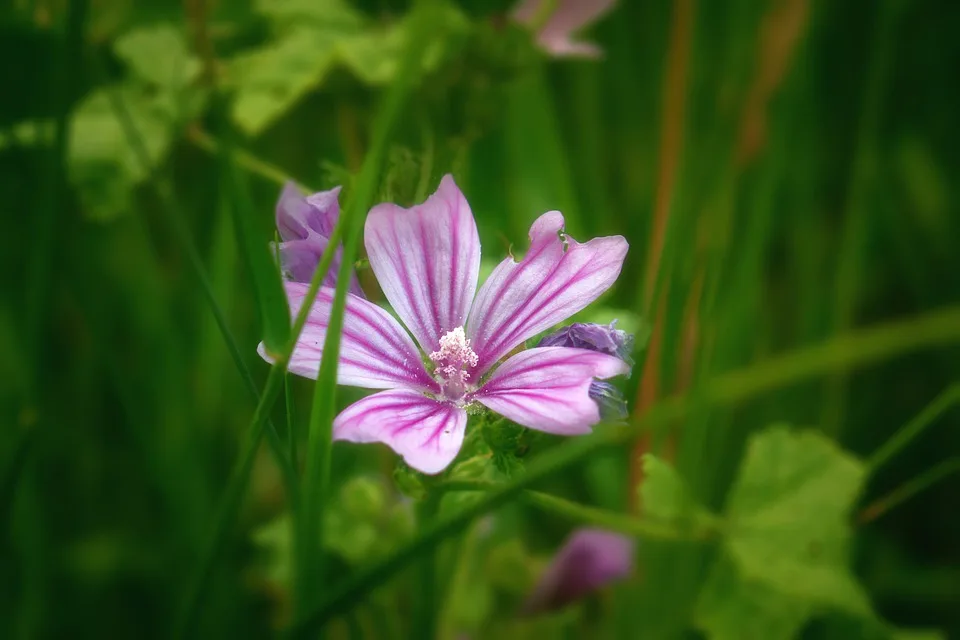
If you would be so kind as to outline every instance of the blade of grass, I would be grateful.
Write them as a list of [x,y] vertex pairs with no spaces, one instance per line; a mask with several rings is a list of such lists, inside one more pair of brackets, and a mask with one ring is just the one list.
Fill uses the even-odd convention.
[[960,457],[954,457],[940,463],[905,483],[885,496],[878,499],[863,509],[858,516],[858,524],[865,524],[875,520],[899,505],[927,489],[950,475],[960,472]]
[[[149,181],[163,206],[181,249],[187,255],[188,261],[219,328],[232,359],[254,400],[260,400],[256,385],[226,320],[225,315],[215,296],[214,288],[187,226],[182,211],[170,185],[153,170],[148,151],[124,100],[119,92],[112,90],[107,92],[113,109],[137,158],[151,177]],[[270,448],[281,471],[288,493],[294,490],[295,474],[274,426],[268,418],[267,423]]]
[[397,78],[388,90],[374,121],[370,148],[357,178],[355,188],[349,197],[341,220],[346,226],[342,260],[323,349],[310,418],[303,485],[303,503],[297,542],[296,603],[303,605],[308,594],[316,593],[323,582],[322,547],[322,527],[329,477],[332,442],[332,425],[335,407],[336,375],[347,290],[359,242],[361,213],[373,200],[390,136],[398,120],[401,109],[414,84],[424,50],[423,43],[429,41],[434,18],[431,0],[421,0],[411,9],[414,13],[408,43],[399,67]]
[[[898,40],[895,36],[898,13],[907,4],[901,0],[886,0],[878,3],[870,48],[870,57],[862,97],[849,188],[844,208],[844,226],[842,232],[834,295],[832,325],[834,332],[840,333],[849,330],[855,319],[867,231],[866,225],[872,210],[867,200],[879,174],[879,142],[881,109],[891,78],[891,69]],[[847,374],[840,370],[828,384],[821,423],[825,432],[835,437],[839,435],[842,426],[846,405]]]
[[249,268],[262,321],[263,341],[267,350],[271,352],[279,351],[289,340],[291,325],[289,309],[278,265],[271,257],[267,244],[258,232],[254,208],[244,177],[233,163],[231,133],[226,133],[219,160],[223,167],[225,184],[234,195],[234,201],[231,209],[242,255]]
[[697,395],[674,396],[655,405],[630,425],[599,428],[591,435],[569,440],[532,461],[523,475],[490,491],[477,501],[457,514],[442,517],[421,531],[418,536],[379,561],[363,568],[338,586],[314,609],[295,624],[288,632],[289,637],[306,638],[334,615],[362,599],[364,595],[476,518],[510,501],[533,484],[581,461],[598,451],[614,446],[623,446],[644,431],[681,418],[695,408],[734,405],[767,392],[839,369],[852,369],[923,348],[960,341],[960,306],[953,306],[911,318],[866,329],[851,335],[837,337],[821,344],[797,350],[748,368],[721,375],[704,385]]
[[873,473],[894,457],[905,447],[944,413],[954,405],[960,403],[960,383],[955,383],[946,389],[933,400],[916,416],[895,433],[882,447],[871,456],[867,463],[867,467],[870,473]]
[[[251,422],[245,443],[232,471],[219,507],[209,543],[199,561],[196,572],[188,585],[175,629],[174,637],[189,637],[192,633],[203,592],[217,558],[225,545],[226,538],[247,485],[255,456],[267,422],[267,416],[271,410],[285,378],[288,363],[321,284],[329,270],[335,251],[323,253],[311,280],[306,296],[294,322],[289,341],[282,353],[276,356]],[[337,246],[342,236],[344,223],[350,212],[345,212],[336,223],[329,239],[330,246]]]

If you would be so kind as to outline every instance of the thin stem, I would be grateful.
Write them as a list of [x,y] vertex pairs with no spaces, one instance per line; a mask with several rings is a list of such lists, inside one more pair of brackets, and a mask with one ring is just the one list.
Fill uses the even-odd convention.
[[[230,354],[252,398],[259,403],[261,399],[256,385],[226,320],[225,314],[217,301],[213,285],[207,273],[201,257],[193,241],[180,207],[170,186],[154,172],[147,148],[120,93],[111,89],[108,93],[113,108],[124,130],[132,149],[145,170],[151,177],[150,183],[164,207],[181,249],[186,255]],[[283,448],[275,427],[268,418],[266,422],[270,448],[281,471],[288,497],[296,497],[296,476]]]
[[[422,43],[426,42],[434,17],[430,1],[421,1],[415,5],[409,43],[399,66],[397,78],[388,90],[373,123],[372,142],[340,221],[345,228],[342,258],[322,352],[310,419],[305,465],[302,515],[294,550],[298,553],[295,601],[298,615],[302,615],[307,595],[318,592],[318,585],[324,584],[322,525],[330,478],[330,465],[337,370],[341,333],[352,264],[358,248],[361,228],[359,221],[365,207],[373,200],[390,136],[417,75],[423,50]],[[328,246],[337,246],[332,237]]]
[[295,422],[294,405],[290,377],[288,373],[284,379],[284,388],[288,443],[290,460],[295,469],[298,467],[298,459],[297,436]]
[[579,523],[594,525],[624,534],[648,539],[671,540],[704,540],[715,533],[715,529],[703,526],[699,529],[684,530],[674,526],[576,503],[556,496],[534,491],[527,491],[522,494],[523,501],[542,510],[565,517]]
[[[248,432],[247,443],[236,463],[222,501],[209,543],[197,566],[197,571],[188,587],[174,637],[187,637],[191,634],[203,592],[219,553],[224,546],[226,538],[247,485],[254,458],[263,433],[263,427],[278,395],[291,356],[322,282],[328,273],[335,251],[323,253],[311,280],[307,293],[296,317],[288,345],[282,354],[270,354],[274,359],[264,390],[253,416]],[[343,231],[343,222],[348,217],[345,213],[336,223],[329,240],[331,246],[336,246],[340,241]]]
[[[437,607],[438,598],[437,589],[436,558],[437,549],[433,548],[426,551],[420,559],[419,567],[417,603],[414,618],[414,630],[413,637],[429,640],[436,637]],[[436,492],[431,492],[426,498],[418,504],[417,512],[418,516],[418,525],[422,527],[436,518],[440,495]]]
[[310,637],[310,633],[353,602],[359,602],[368,591],[383,583],[426,551],[466,526],[474,519],[491,511],[517,497],[528,487],[606,448],[623,445],[647,430],[683,418],[693,408],[734,405],[769,391],[810,379],[838,369],[851,369],[922,348],[960,341],[960,306],[953,306],[902,321],[885,324],[792,352],[746,369],[721,375],[704,385],[700,394],[675,396],[660,402],[630,425],[599,428],[591,435],[569,440],[532,461],[523,476],[488,491],[479,500],[454,515],[442,517],[421,531],[420,535],[377,562],[361,569],[335,588],[318,606],[294,625],[289,632],[290,637]]
[[[292,180],[288,173],[278,167],[260,159],[244,150],[236,148],[231,148],[229,155],[232,161],[249,172],[281,186]],[[197,147],[213,155],[221,154],[221,143],[209,133],[197,127],[192,127],[186,131],[186,138]]]
[[960,383],[954,383],[940,394],[916,416],[899,430],[877,451],[868,460],[867,465],[870,472],[874,473],[896,455],[952,406],[960,402]]
[[[712,530],[705,527],[702,531],[685,531],[670,525],[604,509],[581,504],[559,497],[540,492],[527,490],[522,493],[521,500],[535,507],[581,523],[594,525],[632,536],[662,540],[701,539],[710,535]],[[481,481],[454,481],[441,483],[438,488],[447,491],[493,491],[498,485],[494,483]]]
[[863,509],[858,516],[858,523],[862,525],[875,520],[906,501],[929,488],[938,482],[955,473],[960,473],[960,457],[954,457],[940,463],[934,467],[905,483],[887,495],[876,500]]

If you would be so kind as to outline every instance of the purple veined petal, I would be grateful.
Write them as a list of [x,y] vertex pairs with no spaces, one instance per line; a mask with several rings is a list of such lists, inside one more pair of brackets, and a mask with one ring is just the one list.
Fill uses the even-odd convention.
[[443,470],[454,460],[462,445],[467,419],[466,411],[450,403],[434,399],[412,390],[400,389],[376,393],[349,406],[333,421],[333,439],[360,443],[383,442],[404,458],[408,465],[424,473],[435,474]]
[[544,214],[533,223],[530,232],[530,249],[519,264],[509,257],[496,267],[477,294],[467,325],[467,333],[473,349],[480,358],[474,376],[481,375],[503,356],[525,340],[575,314],[591,303],[612,285],[619,275],[629,245],[622,236],[601,237],[582,244],[567,236],[561,237],[564,222],[562,214],[554,211]]
[[[537,42],[548,53],[557,57],[579,57],[596,58],[602,56],[602,51],[594,44],[577,41],[573,38],[578,31],[585,28],[611,9],[615,5],[615,0],[559,0],[558,4],[537,34]],[[522,0],[516,7],[512,15],[517,22],[530,26],[536,20],[545,0]]]
[[[439,392],[439,387],[425,369],[418,349],[406,332],[389,313],[364,299],[347,293],[337,379],[339,384],[375,389],[409,388],[422,391]],[[317,377],[335,290],[325,287],[320,289],[287,367],[291,373],[310,378]],[[290,303],[291,316],[295,317],[310,286],[303,283],[285,282],[284,286]],[[257,350],[265,360],[272,361],[261,343]]]
[[572,533],[545,570],[523,607],[524,613],[533,614],[558,609],[607,585],[628,578],[632,572],[634,565],[634,541],[628,537],[602,529],[582,528]]
[[328,239],[339,216],[339,208],[338,197],[341,190],[339,186],[329,190],[305,196],[293,182],[288,181],[283,187],[277,204],[276,215],[277,228],[282,240],[287,241],[306,239],[311,231]]
[[[323,253],[327,250],[330,236],[339,216],[338,198],[341,188],[337,187],[305,197],[294,183],[288,181],[284,186],[277,204],[276,215],[277,228],[282,240],[273,250],[279,250],[281,269],[287,278],[295,282],[310,282]],[[322,284],[331,288],[336,286],[336,281],[342,259],[342,246],[337,246],[329,269]],[[365,297],[354,272],[351,270],[350,292],[360,297]]]
[[476,226],[470,207],[451,176],[443,178],[437,191],[422,204],[407,209],[388,203],[377,205],[369,212],[365,226],[365,243],[370,263],[387,299],[427,354],[435,351],[443,334],[465,324],[477,283],[480,263],[480,244]]
[[586,350],[563,347],[540,347],[521,351],[505,361],[471,398],[514,422],[532,429],[560,435],[578,435],[588,433],[601,418],[599,406],[589,393],[595,378],[607,378],[626,373],[628,365],[614,356]]

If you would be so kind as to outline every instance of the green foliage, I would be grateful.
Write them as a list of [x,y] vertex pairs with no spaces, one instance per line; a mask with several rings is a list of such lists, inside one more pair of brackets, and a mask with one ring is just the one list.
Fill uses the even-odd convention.
[[808,602],[772,589],[763,583],[743,577],[727,558],[721,558],[714,565],[701,591],[695,618],[696,623],[711,640],[793,640],[814,612],[814,607]]
[[689,515],[695,510],[703,510],[696,505],[688,490],[674,468],[652,454],[644,454],[643,459],[643,469],[645,480],[640,486],[641,501],[645,514],[652,518],[667,521],[676,521]]
[[[281,117],[308,93],[320,88],[331,71],[341,65],[362,83],[382,87],[395,79],[399,59],[410,37],[410,16],[383,25],[371,23],[346,3],[332,0],[317,3],[301,0],[280,2],[260,2],[256,8],[271,21],[276,35],[262,47],[240,54],[231,60],[228,72],[229,82],[237,94],[232,113],[234,121],[249,135],[258,135]],[[442,2],[440,12],[435,18],[437,35],[422,55],[422,72],[433,72],[455,49],[455,43],[461,41],[469,24],[461,12],[451,5]]]
[[[956,7],[945,6],[932,21],[923,5],[903,2],[620,2],[583,36],[604,49],[598,60],[553,60],[510,15],[515,1],[271,0],[204,2],[15,2],[2,26],[0,184],[6,209],[0,243],[5,284],[0,301],[0,412],[9,428],[0,430],[0,637],[158,636],[175,636],[179,609],[193,637],[291,636],[413,638],[435,618],[438,638],[779,638],[881,640],[956,636],[957,545],[955,404],[934,398],[960,379],[960,281],[958,162]],[[436,478],[413,472],[384,446],[330,443],[329,418],[368,391],[337,387],[331,358],[317,387],[313,437],[304,443],[312,383],[290,375],[288,443],[268,429],[283,382],[255,354],[265,323],[287,328],[287,317],[263,321],[264,289],[251,275],[278,282],[268,242],[278,186],[289,178],[320,189],[340,185],[355,222],[378,200],[407,205],[428,195],[448,171],[466,193],[482,239],[481,281],[510,253],[523,254],[529,225],[543,210],[562,210],[573,238],[624,235],[631,247],[617,285],[569,321],[610,323],[636,335],[638,362],[630,380],[617,379],[634,411],[630,419],[576,439],[478,423],[477,406],[455,465]],[[573,529],[586,524],[639,538],[634,578],[538,618],[517,615],[541,572]],[[293,564],[293,536],[306,521],[317,545]],[[412,43],[425,55],[410,75],[398,75],[399,52]],[[369,265],[359,256],[361,284],[372,303],[385,304]],[[429,8],[430,27],[411,41],[412,8]],[[766,426],[779,420],[824,426],[823,434]],[[647,434],[671,457],[644,456]],[[262,451],[263,433],[292,463]],[[312,492],[313,518],[303,518],[301,495]],[[897,630],[886,619],[944,632]],[[316,570],[316,587],[292,578]],[[435,571],[410,571],[432,557]],[[55,136],[67,113],[66,140]]]
[[821,435],[812,431],[793,432],[784,426],[774,426],[751,438],[737,481],[731,489],[726,512],[728,530],[726,546],[735,564],[745,579],[757,581],[790,596],[825,606],[835,607],[855,614],[868,615],[871,607],[849,570],[850,512],[864,480],[864,465]]
[[[134,190],[169,153],[178,127],[201,112],[205,94],[191,87],[201,71],[199,61],[189,53],[181,32],[171,26],[156,26],[131,31],[114,43],[116,53],[128,66],[129,75],[123,82],[94,90],[79,103],[72,114],[67,154],[69,178],[76,189],[87,214],[104,222],[130,210]],[[146,150],[151,165],[144,166],[118,113],[117,101],[123,104]]]

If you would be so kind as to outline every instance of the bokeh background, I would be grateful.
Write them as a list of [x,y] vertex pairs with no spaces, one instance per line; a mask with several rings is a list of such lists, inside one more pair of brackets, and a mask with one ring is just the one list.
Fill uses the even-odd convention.
[[[342,184],[349,193],[372,144],[375,114],[402,74],[401,60],[414,41],[424,52],[377,168],[375,201],[417,202],[452,171],[478,219],[486,270],[512,251],[523,254],[528,226],[542,211],[560,209],[576,239],[622,233],[632,246],[619,284],[579,319],[609,322],[637,334],[634,374],[623,385],[637,435],[627,446],[601,450],[536,483],[537,490],[634,518],[645,519],[644,452],[674,466],[692,500],[718,515],[743,506],[733,491],[752,437],[783,424],[829,445],[822,460],[788,448],[771,457],[758,485],[780,488],[762,499],[781,508],[745,551],[784,548],[752,568],[725,540],[685,542],[639,538],[632,578],[557,611],[522,617],[520,607],[548,559],[580,522],[516,499],[454,530],[435,546],[436,584],[426,589],[412,562],[335,612],[325,631],[330,638],[418,638],[427,610],[429,634],[444,638],[851,638],[946,637],[960,633],[960,348],[960,127],[960,4],[930,0],[622,0],[583,32],[604,51],[600,59],[558,59],[541,49],[505,1],[429,2],[430,30],[416,33],[411,4],[400,0],[13,0],[0,11],[0,225],[0,398],[0,638],[171,637],[207,544],[257,404],[218,326],[205,291],[211,292],[258,389],[269,369],[255,354],[262,332],[255,282],[235,221],[252,221],[259,247],[273,240],[275,199],[288,178],[314,190]],[[292,620],[288,495],[265,444],[202,593],[192,634],[204,637],[272,637]],[[334,446],[333,487],[324,523],[328,589],[419,536],[415,491],[394,479],[396,457],[383,446]],[[291,378],[288,397],[270,413],[281,438],[293,433],[303,455],[313,382]],[[567,444],[560,439],[524,433],[524,446],[488,477],[513,483],[535,459]],[[830,559],[797,556],[788,532],[820,527],[827,531]],[[643,423],[667,398],[693,398],[675,418]],[[472,494],[450,495],[441,508],[451,514],[469,504]],[[360,279],[372,299],[382,297],[360,258]],[[839,459],[858,468],[849,482],[833,474]],[[340,389],[340,405],[362,396],[358,390]]]

